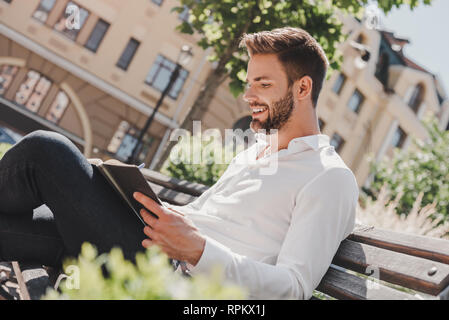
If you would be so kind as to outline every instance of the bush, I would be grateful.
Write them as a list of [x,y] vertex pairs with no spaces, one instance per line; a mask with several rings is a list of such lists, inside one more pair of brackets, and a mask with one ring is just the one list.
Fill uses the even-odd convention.
[[[204,184],[210,186],[214,184],[225,171],[233,157],[239,152],[243,150],[243,144],[237,144],[236,149],[233,144],[229,144],[223,147],[220,139],[212,139],[206,142],[198,136],[184,138],[172,149],[171,156],[165,162],[161,169],[161,173],[175,178]],[[195,159],[199,159],[199,163],[195,163]]]
[[5,143],[0,143],[0,160],[4,155],[12,146],[11,144]]
[[85,243],[82,247],[81,255],[75,260],[67,260],[64,264],[64,270],[71,278],[62,281],[59,287],[61,292],[51,290],[42,298],[47,300],[62,299],[76,300],[80,299],[95,300],[101,300],[105,299],[112,300],[157,300],[162,299],[166,300],[179,299],[244,299],[246,295],[243,289],[224,282],[222,273],[220,269],[215,269],[209,277],[197,276],[190,278],[174,273],[167,256],[160,251],[157,247],[153,247],[145,252],[137,254],[135,263],[125,260],[121,250],[116,248],[112,249],[110,253],[104,254],[98,256],[96,250],[92,245]]
[[376,198],[385,184],[393,199],[402,194],[395,209],[398,214],[407,214],[412,211],[416,199],[422,194],[421,206],[426,206],[435,203],[436,213],[432,218],[437,218],[438,215],[442,215],[445,220],[449,222],[449,167],[447,159],[449,159],[449,132],[440,130],[438,127],[437,121],[434,119],[423,122],[429,134],[430,139],[425,142],[413,139],[413,146],[405,151],[401,151],[395,150],[394,158],[384,160],[377,164],[373,163],[372,168],[374,175],[374,181],[367,191]]

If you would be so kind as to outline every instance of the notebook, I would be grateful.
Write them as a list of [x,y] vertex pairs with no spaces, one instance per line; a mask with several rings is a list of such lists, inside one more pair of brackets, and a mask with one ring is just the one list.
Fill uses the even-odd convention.
[[[142,174],[139,168],[135,165],[126,164],[114,159],[111,159],[104,162],[98,159],[95,163],[90,162],[95,165],[113,188],[128,205],[133,211],[142,223],[146,225],[140,214],[140,210],[145,207],[141,203],[134,199],[133,194],[135,192],[139,192],[147,196],[152,199],[160,205],[164,206]],[[157,215],[144,208],[155,217],[158,218]]]

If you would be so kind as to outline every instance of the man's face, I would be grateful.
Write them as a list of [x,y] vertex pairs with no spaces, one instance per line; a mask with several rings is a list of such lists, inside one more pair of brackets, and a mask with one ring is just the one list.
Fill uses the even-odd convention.
[[270,129],[281,129],[291,116],[294,105],[294,101],[291,87],[289,87],[287,76],[282,65],[275,54],[257,54],[252,56],[248,64],[247,77],[247,89],[243,97],[249,104],[249,106],[252,110],[252,121],[250,125],[251,129],[256,132],[261,129],[265,129],[268,134]]

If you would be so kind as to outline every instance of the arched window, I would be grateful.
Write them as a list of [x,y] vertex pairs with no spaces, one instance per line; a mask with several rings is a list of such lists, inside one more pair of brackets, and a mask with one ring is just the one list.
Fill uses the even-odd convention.
[[69,104],[69,99],[66,94],[62,91],[59,91],[59,92],[55,98],[48,112],[47,111],[46,119],[54,123],[58,123],[65,111]]
[[9,87],[16,74],[18,70],[17,66],[6,65],[2,65],[1,67],[0,65],[0,95],[3,95]]
[[52,84],[50,80],[34,70],[30,70],[27,74],[27,76],[23,83],[20,85],[19,89],[16,94],[15,98],[15,102],[26,107],[28,109],[33,112],[37,112],[40,108],[41,104],[49,90]]
[[414,112],[417,113],[420,106],[423,100],[424,96],[424,86],[420,83],[413,88],[408,91],[405,97],[405,101]]

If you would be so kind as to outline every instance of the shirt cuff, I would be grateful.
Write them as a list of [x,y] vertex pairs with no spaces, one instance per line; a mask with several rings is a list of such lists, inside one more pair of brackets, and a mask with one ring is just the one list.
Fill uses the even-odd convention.
[[205,235],[206,241],[205,246],[202,255],[199,260],[197,264],[193,266],[189,264],[188,267],[191,275],[202,274],[208,274],[212,271],[214,267],[218,265],[224,270],[232,260],[232,253],[230,249],[217,241],[206,236]]

